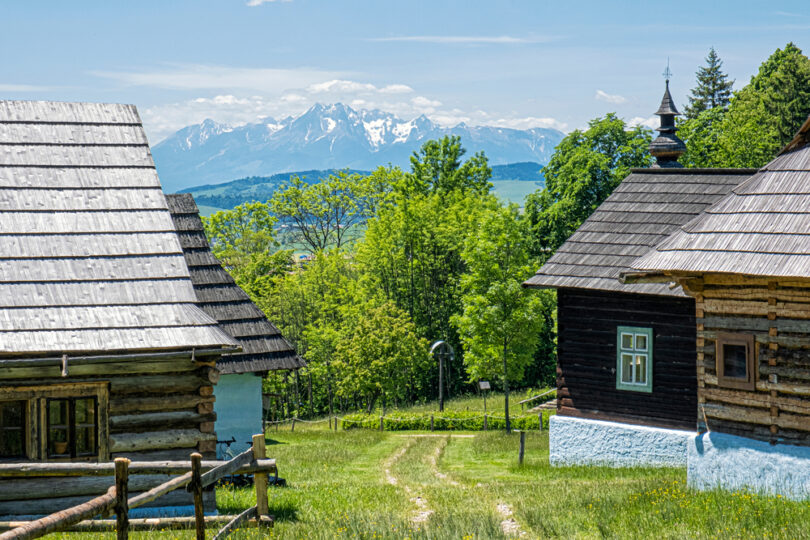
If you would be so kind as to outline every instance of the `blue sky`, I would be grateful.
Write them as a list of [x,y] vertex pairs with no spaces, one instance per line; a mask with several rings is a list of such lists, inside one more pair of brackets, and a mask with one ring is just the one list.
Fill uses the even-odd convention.
[[443,124],[468,123],[523,128],[539,126],[569,130],[585,126],[589,119],[614,111],[634,122],[648,122],[664,90],[661,74],[669,57],[673,78],[670,86],[679,108],[684,106],[695,75],[711,45],[716,48],[739,89],[774,50],[791,41],[810,54],[810,5],[805,1],[541,1],[301,0],[139,1],[135,2],[5,0],[2,6],[3,30],[0,34],[0,98],[127,102],[137,104],[152,144],[185,125],[208,118],[227,123],[244,123],[266,116],[278,118],[299,114],[315,103],[343,102],[359,108],[382,108],[408,119],[423,113]]

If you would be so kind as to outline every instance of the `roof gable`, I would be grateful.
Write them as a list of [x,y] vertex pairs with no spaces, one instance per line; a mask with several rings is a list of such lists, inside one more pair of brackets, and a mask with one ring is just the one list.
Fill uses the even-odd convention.
[[222,267],[220,262],[212,253],[204,231],[198,208],[191,194],[166,195],[171,215],[180,238],[194,288],[202,309],[219,322],[221,327],[241,344],[243,352],[223,356],[217,365],[223,373],[240,373],[299,368],[307,365],[297,354],[295,349]]
[[218,328],[215,321],[195,306],[196,298],[153,163],[147,140],[134,105],[14,101],[0,101],[0,354],[50,354],[231,347],[236,343]]
[[672,289],[667,284],[655,283],[623,284],[617,279],[637,258],[647,253],[677,229],[724,196],[756,171],[747,169],[635,169],[615,190],[525,285],[537,287],[567,287],[672,296],[684,296],[680,288]]

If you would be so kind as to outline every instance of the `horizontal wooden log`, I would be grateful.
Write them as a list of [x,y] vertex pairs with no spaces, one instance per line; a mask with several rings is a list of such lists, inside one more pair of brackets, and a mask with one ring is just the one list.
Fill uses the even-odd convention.
[[[55,462],[47,463],[35,462],[13,463],[2,462],[0,466],[0,477],[73,476],[112,476],[114,472],[114,463],[110,462],[96,463],[72,462]],[[190,460],[183,461],[166,461],[140,462],[134,461],[129,464],[129,475],[148,474],[183,474],[190,471]],[[244,474],[256,472],[273,472],[276,467],[275,459],[255,460],[238,470],[235,474]],[[202,471],[207,471],[228,462],[217,460],[204,460],[202,464]]]
[[210,440],[216,441],[216,435],[211,433],[203,433],[197,429],[175,429],[157,432],[131,433],[114,433],[110,435],[110,452],[121,452],[154,449],[183,448],[190,448],[195,447],[199,441]]
[[168,461],[188,461],[191,450],[176,448],[178,449],[151,450],[132,452],[123,452],[111,454],[111,460],[120,457],[125,457],[133,461],[149,461],[147,462],[159,461],[163,462]]
[[562,416],[570,416],[574,417],[625,423],[636,425],[651,426],[669,428],[690,430],[695,428],[696,423],[696,419],[685,419],[675,422],[669,419],[644,416],[625,415],[608,413],[596,410],[588,410],[574,409],[563,407],[558,407],[558,413]]
[[136,429],[160,427],[175,427],[178,425],[192,426],[205,422],[211,422],[215,421],[216,417],[215,413],[200,414],[192,410],[190,411],[178,411],[123,415],[114,415],[110,417],[110,426],[112,430]]
[[123,395],[159,393],[198,393],[200,387],[210,385],[208,374],[211,368],[203,367],[191,372],[182,372],[170,374],[115,377],[110,378],[110,391],[112,395]]
[[[19,478],[0,478],[0,501],[12,501],[22,499],[43,499],[63,497],[96,496],[109,488],[114,482],[114,478],[110,476],[94,476],[90,477],[41,477]],[[129,490],[133,492],[144,491],[169,480],[171,475],[131,475],[129,479]]]
[[810,417],[802,415],[798,415],[782,413],[775,417],[771,416],[769,411],[754,408],[725,405],[714,403],[707,403],[700,407],[705,410],[706,415],[710,417],[752,424],[771,425],[804,431],[810,431]]
[[129,508],[136,508],[144,505],[174,490],[184,487],[190,483],[192,478],[192,472],[188,472],[178,477],[173,478],[162,483],[152,488],[147,491],[129,499],[128,504]]
[[810,400],[781,396],[771,397],[770,393],[762,392],[748,392],[748,391],[713,388],[708,387],[701,390],[701,395],[707,400],[712,400],[735,405],[740,405],[768,409],[772,406],[776,406],[783,411],[810,415]]
[[[58,531],[67,526],[75,524],[101,514],[107,513],[115,504],[115,487],[113,486],[103,495],[64,510],[58,511],[38,520],[32,521],[22,526],[0,534],[0,540],[22,540],[38,538],[52,532]],[[0,509],[5,505],[10,505],[15,503],[0,503]],[[6,514],[14,516],[15,512],[11,512]],[[16,514],[23,515],[23,511]],[[42,512],[30,512],[37,514]],[[0,510],[0,513],[7,513]]]
[[[116,376],[124,374],[147,374],[180,372],[186,366],[190,372],[200,367],[193,363],[171,361],[161,362],[134,362],[129,362],[77,365],[69,366],[69,373],[71,377],[99,376]],[[20,367],[8,368],[0,367],[0,379],[23,379],[28,378],[41,380],[50,379],[56,381],[63,380],[61,373],[61,367],[55,366],[47,366],[43,367]]]
[[[182,517],[146,518],[129,518],[129,527],[131,531],[187,530],[195,528],[195,518],[192,516]],[[116,519],[95,519],[93,520],[86,520],[65,529],[64,532],[116,532]],[[217,515],[213,516],[205,516],[205,525],[223,525],[234,519],[235,515]],[[0,531],[5,531],[30,523],[26,521],[1,521],[0,526]],[[257,528],[258,522],[254,519],[250,519],[242,523],[241,528]]]
[[[196,394],[165,395],[163,396],[143,396],[123,398],[117,398],[113,397],[110,401],[110,413],[112,416],[130,414],[154,412],[172,410],[193,409],[204,403],[213,403],[215,398],[213,396],[209,397],[202,397]],[[213,405],[210,411],[201,412],[202,415],[213,411]]]

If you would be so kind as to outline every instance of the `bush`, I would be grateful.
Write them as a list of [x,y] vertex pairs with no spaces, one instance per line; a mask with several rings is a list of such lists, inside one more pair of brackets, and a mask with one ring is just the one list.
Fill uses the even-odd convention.
[[[482,413],[475,411],[460,411],[454,412],[433,413],[434,425],[434,430],[441,431],[480,431],[484,429],[484,419]],[[403,431],[416,430],[429,431],[431,413],[410,413],[396,412],[392,415],[383,417],[383,427],[385,431]],[[341,425],[344,430],[353,429],[372,429],[379,430],[381,417],[367,414],[348,414],[342,420]],[[529,430],[538,430],[539,419],[537,414],[511,417],[511,425],[513,429]],[[487,428],[491,430],[505,429],[505,417],[501,415],[487,415]],[[543,429],[548,429],[548,419],[551,411],[543,411]]]

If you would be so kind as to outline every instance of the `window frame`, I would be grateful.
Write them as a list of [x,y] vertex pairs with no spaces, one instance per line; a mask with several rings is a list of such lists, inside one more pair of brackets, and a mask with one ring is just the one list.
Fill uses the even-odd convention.
[[[717,385],[721,387],[744,390],[754,391],[756,388],[756,382],[758,373],[757,364],[757,353],[753,334],[731,333],[718,333],[715,342],[715,366],[717,378]],[[746,347],[746,378],[726,376],[724,372],[725,368],[725,360],[724,345],[742,345]]]
[[[94,396],[54,397],[45,398],[47,424],[44,428],[46,432],[44,451],[50,461],[68,458],[73,459],[92,458],[97,456],[99,452],[99,414],[98,397]],[[62,428],[61,424],[58,429],[66,431],[66,447],[67,453],[61,454],[50,454],[50,437],[53,426],[50,413],[52,404],[58,401],[64,401],[67,408],[66,413],[66,423]],[[93,444],[94,452],[88,453],[79,453],[77,449],[78,439],[78,428],[94,427],[93,438]],[[76,416],[77,402],[81,400],[92,400],[94,424],[78,424]]]
[[[0,399],[0,432],[12,431],[18,429],[15,427],[7,427],[3,422],[2,404],[15,403],[22,403],[22,408],[21,412],[22,420],[20,431],[22,446],[22,450],[21,454],[12,456],[0,456],[0,461],[12,461],[26,458],[27,452],[27,446],[28,436],[27,438],[29,416],[28,405],[27,401],[22,399]],[[0,436],[4,435],[6,433],[0,433]]]
[[[639,392],[644,393],[652,393],[653,389],[653,329],[648,327],[617,326],[616,339],[616,390]],[[622,354],[630,352],[635,355],[643,350],[634,348],[637,335],[645,335],[647,342],[647,346],[643,353],[646,354],[646,361],[645,365],[646,373],[646,380],[644,384],[632,382],[630,383],[622,381]],[[632,350],[623,348],[622,345],[622,334],[632,334],[634,346]]]
[[[26,401],[25,454],[20,460],[55,462],[88,461],[108,461],[110,457],[109,446],[109,382],[68,383],[36,386],[0,387],[0,401]],[[48,457],[48,441],[49,425],[47,400],[52,399],[68,399],[71,398],[96,398],[96,454],[76,457]]]

